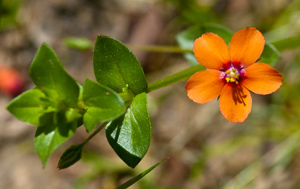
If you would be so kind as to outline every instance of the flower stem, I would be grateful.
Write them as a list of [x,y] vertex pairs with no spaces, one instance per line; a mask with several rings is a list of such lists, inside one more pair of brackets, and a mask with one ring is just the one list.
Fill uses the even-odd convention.
[[146,51],[155,52],[159,52],[176,53],[193,53],[192,49],[183,49],[177,46],[164,46],[148,45],[129,45],[131,44],[127,45],[128,48],[133,50]]
[[199,65],[195,66],[193,66],[184,70],[167,77],[153,82],[148,85],[148,88],[146,92],[148,93],[155,90],[171,85],[177,82],[182,81],[189,78],[190,76],[199,71],[205,69],[203,66]]
[[109,123],[107,122],[105,122],[97,128],[86,140],[81,143],[83,145],[84,145],[98,133]]

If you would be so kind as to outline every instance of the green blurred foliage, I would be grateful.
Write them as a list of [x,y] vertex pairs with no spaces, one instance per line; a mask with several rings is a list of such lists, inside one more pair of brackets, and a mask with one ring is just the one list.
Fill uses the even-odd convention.
[[17,16],[18,10],[21,4],[21,0],[0,0],[0,31],[14,27],[18,24],[17,20]]
[[211,22],[218,23],[219,19],[215,12],[211,7],[203,5],[199,3],[195,0],[164,0],[165,2],[169,4],[178,12],[178,16],[177,18],[181,25],[185,26],[189,26],[202,24],[204,23]]
[[71,37],[67,37],[69,38],[65,38],[64,41],[65,46],[67,46],[67,47],[79,50],[88,50],[92,48],[93,47],[93,43],[88,39],[87,38]]

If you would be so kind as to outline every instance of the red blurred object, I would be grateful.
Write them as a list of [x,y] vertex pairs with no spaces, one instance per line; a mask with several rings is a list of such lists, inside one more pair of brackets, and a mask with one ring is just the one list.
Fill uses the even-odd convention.
[[16,96],[22,92],[23,92],[23,87],[24,83],[21,75],[18,71],[12,68],[8,68],[2,65],[0,65],[0,91],[11,96]]

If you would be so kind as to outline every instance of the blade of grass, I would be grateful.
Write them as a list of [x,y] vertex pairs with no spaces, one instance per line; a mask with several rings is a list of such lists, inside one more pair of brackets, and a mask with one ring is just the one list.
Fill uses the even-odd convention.
[[[287,165],[296,149],[298,149],[300,145],[300,129],[297,131],[276,147],[269,152],[267,153],[261,158],[255,161],[243,170],[237,175],[232,179],[225,184],[222,188],[225,189],[234,188],[236,189],[243,188],[261,174],[262,172],[263,167],[265,168],[269,168],[271,169],[279,165],[283,166]],[[268,164],[262,167],[262,162],[269,162]],[[272,161],[268,161],[274,157]]]
[[150,172],[159,165],[165,161],[165,159],[161,161],[152,166],[146,170],[135,177],[126,182],[118,187],[116,188],[119,189],[125,189],[132,185],[148,174]]

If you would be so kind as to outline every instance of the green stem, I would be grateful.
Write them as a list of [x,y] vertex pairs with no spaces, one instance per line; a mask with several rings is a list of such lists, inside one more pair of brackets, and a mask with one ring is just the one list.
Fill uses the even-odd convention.
[[148,88],[146,92],[148,93],[155,90],[171,85],[177,82],[182,81],[189,78],[191,76],[195,73],[199,71],[204,69],[204,67],[200,65],[196,65],[198,66],[194,66],[179,72],[167,77],[153,82],[148,85]]
[[155,52],[159,52],[176,53],[193,53],[192,49],[183,49],[177,46],[164,46],[148,45],[129,45],[131,44],[127,45],[128,48],[133,50],[146,51]]
[[85,145],[88,141],[89,143],[89,139],[90,140],[98,133],[108,124],[108,122],[104,122],[101,126],[100,124],[100,127],[97,128],[86,140],[81,143],[83,145]]
[[133,99],[135,95],[130,91],[127,92],[119,93],[118,92],[119,95],[123,100],[125,102],[129,101]]

